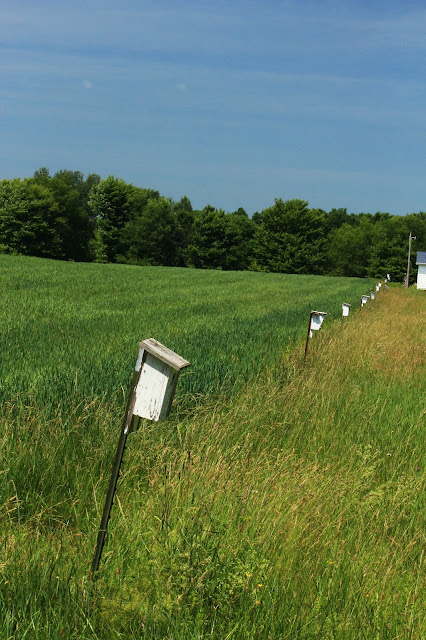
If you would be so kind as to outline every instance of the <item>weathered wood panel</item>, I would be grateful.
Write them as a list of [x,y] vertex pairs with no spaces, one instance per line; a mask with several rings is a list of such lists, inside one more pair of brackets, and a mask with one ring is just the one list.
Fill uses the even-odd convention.
[[163,420],[168,416],[175,389],[178,376],[178,371],[159,359],[151,353],[147,353],[143,363],[138,385],[136,389],[136,399],[133,414],[142,418],[146,418],[155,421]]
[[176,353],[166,347],[154,339],[150,337],[149,339],[142,341],[139,346],[169,366],[178,371],[190,365],[190,363]]

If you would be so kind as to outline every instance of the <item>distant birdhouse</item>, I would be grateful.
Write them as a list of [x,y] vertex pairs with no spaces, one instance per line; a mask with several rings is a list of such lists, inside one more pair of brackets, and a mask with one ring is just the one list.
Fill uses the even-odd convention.
[[342,303],[342,317],[348,317],[350,312],[351,305],[348,303]]
[[362,307],[367,303],[370,296],[368,295],[363,295],[361,298],[361,307]]
[[375,298],[375,292],[371,291],[370,296],[371,300],[374,300]]
[[139,345],[140,349],[135,371],[141,371],[136,389],[136,397],[133,412],[134,416],[155,421],[163,420],[168,417],[175,392],[177,381],[181,370],[189,365],[189,362],[152,338],[142,341]]
[[311,339],[313,336],[313,331],[317,331],[321,329],[322,324],[324,320],[325,316],[329,315],[328,313],[324,312],[315,311],[311,311],[310,331],[309,336]]
[[378,283],[376,286],[376,292],[379,292],[381,283]]

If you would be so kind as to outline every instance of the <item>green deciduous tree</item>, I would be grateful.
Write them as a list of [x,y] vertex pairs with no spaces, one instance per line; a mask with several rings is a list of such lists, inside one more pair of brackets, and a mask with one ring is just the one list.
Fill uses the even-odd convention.
[[[394,281],[403,282],[406,275],[408,251],[408,240],[410,232],[416,237],[417,246],[422,246],[426,236],[426,221],[422,222],[420,216],[391,216],[387,214],[380,217],[374,226],[370,259],[367,270],[367,275],[371,277],[380,277],[389,272]],[[417,270],[415,264],[416,253],[414,243],[411,257],[410,282],[414,281]]]
[[80,261],[92,259],[90,248],[94,233],[94,218],[88,204],[89,193],[92,187],[99,183],[101,177],[96,174],[89,174],[85,180],[83,173],[79,171],[63,170],[57,171],[52,178],[47,168],[43,167],[34,172],[34,180],[37,184],[47,187],[52,193],[58,207],[58,215],[63,222],[60,232],[64,258]]
[[66,258],[79,261],[86,261],[91,259],[90,244],[94,231],[94,221],[88,206],[88,197],[91,186],[96,183],[95,176],[89,176],[90,180],[87,185],[82,173],[78,171],[60,170],[50,179],[49,186],[58,205],[59,214],[65,220],[62,239],[64,253]]
[[241,208],[233,213],[225,214],[225,225],[224,240],[225,252],[223,264],[223,268],[229,270],[247,270],[251,264],[252,258],[252,240],[256,229],[256,225],[247,215],[243,208]]
[[102,180],[91,189],[89,196],[88,203],[97,223],[97,231],[95,248],[96,260],[103,262],[115,262],[118,256],[124,256],[127,248],[123,238],[123,230],[130,218],[130,208],[128,200],[132,185],[126,184],[124,180],[110,176],[106,179]]
[[123,230],[123,242],[127,245],[126,256],[127,260],[133,263],[172,266],[175,262],[175,238],[176,222],[172,203],[166,197],[148,198],[145,208],[133,213],[132,217]]
[[188,265],[188,248],[193,242],[195,213],[193,210],[191,202],[187,196],[183,196],[180,201],[174,204],[175,222],[175,265],[183,267]]
[[59,215],[58,206],[50,189],[46,186],[39,184],[30,178],[23,179],[6,180],[0,181],[0,244],[3,251],[43,257],[64,258],[64,253],[61,238],[65,222]]
[[370,259],[373,240],[374,223],[368,217],[364,217],[359,220],[358,224],[354,225],[348,222],[331,232],[328,239],[328,249],[327,254],[328,268],[331,274],[341,276],[366,277],[368,266]]
[[226,223],[224,211],[215,209],[212,205],[207,205],[203,210],[195,212],[192,238],[187,250],[186,258],[187,266],[201,268],[223,268],[226,250],[224,240]]
[[290,273],[317,274],[323,273],[325,265],[325,227],[326,215],[324,211],[316,209],[309,209],[307,202],[296,199],[285,201],[277,199],[274,205],[257,216],[256,222],[257,226],[253,240],[253,251],[254,259],[252,268],[265,269],[269,271]]

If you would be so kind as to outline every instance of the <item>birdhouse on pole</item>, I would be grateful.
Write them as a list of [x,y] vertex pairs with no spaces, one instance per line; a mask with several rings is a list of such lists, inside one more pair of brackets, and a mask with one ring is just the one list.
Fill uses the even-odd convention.
[[330,314],[325,312],[315,311],[311,311],[309,320],[307,336],[305,346],[304,357],[304,361],[306,361],[309,339],[313,337],[313,331],[317,331],[320,330],[325,317]]
[[310,337],[311,339],[313,336],[313,331],[317,331],[321,329],[325,316],[329,315],[328,313],[324,312],[315,311],[311,311]]
[[191,364],[180,356],[152,338],[150,338],[139,343],[139,352],[131,384],[126,408],[114,461],[108,490],[106,498],[91,570],[92,577],[94,577],[98,569],[106,537],[110,515],[118,480],[121,465],[128,435],[137,429],[142,418],[157,422],[165,419],[169,415],[180,371]]
[[379,292],[380,291],[380,287],[381,283],[378,283],[376,286],[376,292]]
[[376,292],[372,291],[371,290],[370,295],[371,300],[374,300],[375,298],[375,293]]
[[157,422],[165,419],[169,415],[180,371],[189,366],[189,362],[154,339],[150,338],[139,343],[139,354],[136,364],[135,371],[139,372],[139,377],[135,393],[135,401],[133,411],[134,416],[151,420]]
[[368,295],[363,295],[361,298],[361,307],[363,307],[367,302],[370,296]]
[[344,303],[346,302],[342,303],[342,317],[348,317],[350,312],[351,305],[348,303]]

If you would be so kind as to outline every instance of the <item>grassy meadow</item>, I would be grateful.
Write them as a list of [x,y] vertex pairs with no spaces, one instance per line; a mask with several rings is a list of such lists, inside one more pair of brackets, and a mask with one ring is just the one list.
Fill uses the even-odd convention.
[[122,394],[127,392],[138,350],[139,340],[153,337],[189,360],[192,364],[180,381],[178,406],[216,392],[229,393],[255,377],[264,366],[274,364],[279,353],[305,335],[310,310],[319,308],[340,317],[342,300],[359,305],[360,296],[369,291],[373,281],[348,278],[195,270],[178,268],[85,264],[0,255],[0,268],[3,296],[0,310],[2,399],[16,406],[31,404],[53,416],[59,408],[65,415],[103,395],[108,403],[118,393],[117,404],[122,409]]
[[[102,639],[137,638],[173,640],[226,639],[416,639],[425,637],[423,553],[425,540],[424,467],[426,300],[424,293],[391,286],[359,311],[359,298],[373,283],[354,279],[64,263],[0,255],[2,283],[1,329],[0,604],[0,639]],[[180,380],[174,411],[167,422],[144,425],[129,438],[97,583],[87,579],[138,341],[153,336],[192,362]],[[301,362],[310,308],[328,311],[334,316],[312,340],[305,368]],[[357,311],[345,322],[339,321],[341,301],[352,302]]]

